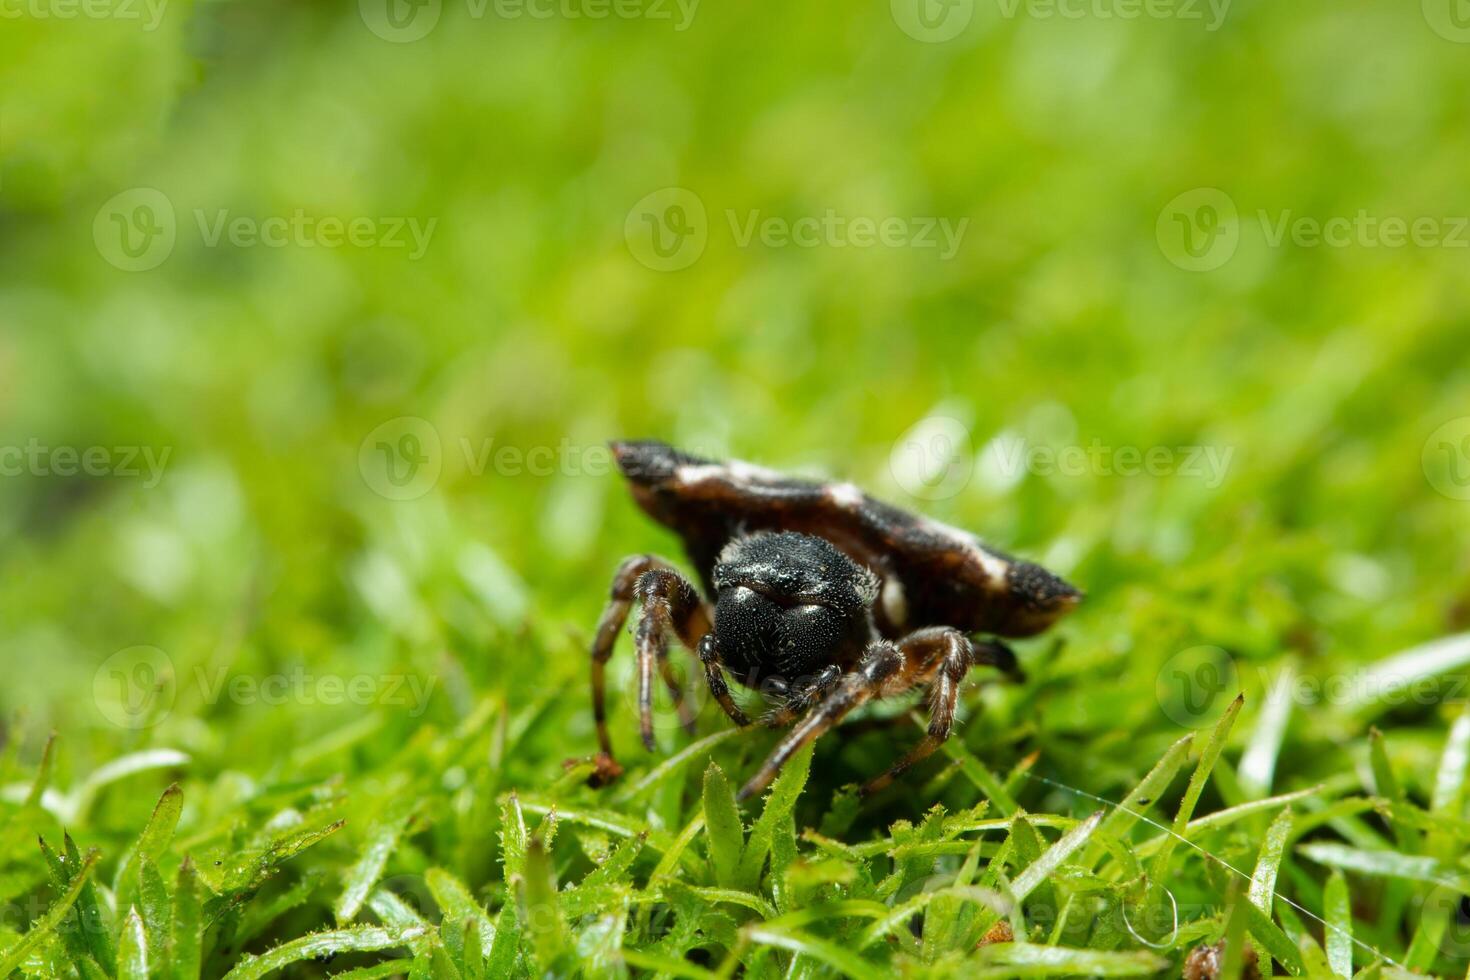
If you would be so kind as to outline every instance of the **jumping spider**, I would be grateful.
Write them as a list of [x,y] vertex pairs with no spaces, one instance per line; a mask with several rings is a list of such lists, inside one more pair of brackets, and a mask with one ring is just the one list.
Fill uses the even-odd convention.
[[698,458],[653,440],[613,442],[610,448],[640,508],[679,535],[698,574],[702,591],[652,554],[629,557],[619,566],[591,648],[593,709],[600,749],[592,782],[601,785],[619,776],[605,720],[605,666],[634,601],[642,610],[635,629],[641,738],[651,752],[655,747],[652,713],[653,675],[656,665],[690,732],[694,719],[667,657],[670,634],[699,656],[710,691],[728,716],[740,727],[751,724],[726,687],[725,671],[780,704],[765,720],[775,727],[797,722],[738,794],[743,799],[764,789],[794,753],[867,701],[928,686],[932,716],[926,736],[884,774],[867,783],[863,792],[875,792],[934,751],[950,735],[961,681],[972,666],[983,663],[1020,680],[1016,656],[1002,641],[971,637],[975,633],[1024,638],[1042,631],[1078,604],[1080,592],[1042,567],[988,548],[965,532],[872,499],[852,484],[826,484],[797,479],[739,461],[720,463]]

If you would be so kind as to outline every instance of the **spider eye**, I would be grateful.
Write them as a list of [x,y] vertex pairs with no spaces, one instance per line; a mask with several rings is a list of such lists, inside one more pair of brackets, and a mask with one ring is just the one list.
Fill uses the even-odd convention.
[[727,666],[737,673],[790,678],[804,676],[860,650],[867,641],[867,621],[826,605],[811,603],[785,603],[744,585],[729,585],[718,593],[714,626]]

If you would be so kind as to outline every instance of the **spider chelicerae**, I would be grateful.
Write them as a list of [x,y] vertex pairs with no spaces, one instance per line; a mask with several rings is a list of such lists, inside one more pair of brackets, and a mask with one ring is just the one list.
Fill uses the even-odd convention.
[[927,686],[932,715],[927,732],[909,752],[862,789],[873,793],[934,751],[951,733],[961,681],[972,666],[988,664],[1020,680],[1015,654],[996,637],[1026,637],[1044,630],[1077,604],[1082,594],[1051,571],[991,549],[966,532],[874,500],[852,484],[807,481],[738,461],[722,463],[696,457],[657,441],[620,441],[610,446],[640,508],[679,535],[700,579],[697,586],[653,554],[628,557],[618,569],[591,648],[593,710],[600,749],[592,782],[603,785],[619,775],[605,719],[605,667],[634,603],[641,608],[635,627],[640,728],[645,747],[655,750],[652,705],[655,668],[673,696],[686,730],[693,731],[694,717],[667,655],[672,636],[698,655],[711,695],[740,727],[752,722],[730,694],[726,672],[778,705],[763,720],[772,726],[794,725],[738,794],[743,799],[764,789],[794,754],[866,702]]

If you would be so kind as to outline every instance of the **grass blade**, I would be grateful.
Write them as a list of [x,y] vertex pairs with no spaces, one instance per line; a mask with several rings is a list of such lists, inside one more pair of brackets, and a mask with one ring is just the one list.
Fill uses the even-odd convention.
[[1272,914],[1275,887],[1279,869],[1294,820],[1294,812],[1289,807],[1280,813],[1269,827],[1262,843],[1248,893],[1248,900],[1268,916]]
[[[1121,840],[1168,787],[1187,757],[1193,743],[1194,734],[1190,733],[1175,741],[1146,775],[1104,819],[1098,831],[1098,839]],[[1082,863],[1091,868],[1096,862],[1100,848],[1099,843],[1095,841],[1089,851],[1090,857]]]
[[538,837],[533,837],[527,849],[526,867],[521,890],[522,916],[542,975],[554,972],[556,964],[567,946],[566,924],[559,903],[554,869],[543,841]]
[[1435,676],[1470,665],[1470,633],[1461,633],[1429,642],[1402,652],[1356,673],[1353,678],[1354,683],[1347,685],[1348,704],[1359,707],[1375,704],[1383,695],[1406,690],[1421,679]]
[[1002,815],[1009,817],[1019,811],[1019,804],[996,776],[957,739],[950,739],[943,742],[942,749],[948,756],[959,764],[961,770]]
[[1329,867],[1374,876],[1406,879],[1457,888],[1462,892],[1470,893],[1470,874],[1428,856],[1405,855],[1390,851],[1370,851],[1335,843],[1322,842],[1299,845],[1298,851],[1314,861]]
[[139,867],[139,908],[148,942],[148,958],[156,973],[165,960],[167,944],[171,926],[171,901],[166,884],[156,866],[151,860],[144,858]]
[[789,817],[804,787],[809,773],[813,747],[809,745],[790,760],[774,781],[766,796],[763,812],[751,829],[742,858],[737,885],[744,890],[754,890],[759,882],[763,865],[771,848],[773,838],[780,824]]
[[85,858],[70,884],[47,913],[34,923],[28,931],[0,957],[0,976],[9,977],[25,959],[32,949],[49,937],[68,914],[90,878],[91,871],[99,856],[97,850],[91,850]]
[[[1470,701],[1456,718],[1447,737],[1437,772],[1430,805],[1430,813],[1456,818],[1464,818],[1465,781],[1470,762]],[[1445,834],[1431,834],[1429,843],[1431,852],[1445,858],[1451,857],[1453,841],[1445,839]]]
[[1244,704],[1244,695],[1238,695],[1222,714],[1202,752],[1174,819],[1171,835],[1166,837],[1154,859],[1150,876],[1153,881],[1162,882],[1168,880],[1169,867],[1174,849],[1181,838],[1185,837],[1190,819],[1212,771],[1220,755],[1235,720]]
[[1341,871],[1334,869],[1328,879],[1325,890],[1325,942],[1328,961],[1334,974],[1346,978],[1352,977],[1352,923],[1350,897],[1345,877]]
[[1074,976],[1110,977],[1142,976],[1158,973],[1169,966],[1169,961],[1148,951],[1106,951],[1011,942],[986,945],[981,955],[981,963],[1006,968],[992,975],[1008,977],[1051,977]]
[[246,956],[225,976],[225,980],[255,980],[295,963],[311,960],[321,960],[336,955],[354,952],[370,952],[406,946],[425,932],[423,926],[402,930],[371,926],[356,926],[348,928],[309,934],[283,944],[263,954]]
[[67,811],[62,817],[69,822],[77,822],[84,819],[101,790],[112,784],[130,776],[161,769],[177,768],[188,764],[192,760],[188,754],[172,748],[155,748],[122,756],[96,769],[67,799]]
[[685,978],[685,980],[716,980],[717,974],[687,960],[643,950],[623,949],[619,955],[629,965],[654,974]]
[[495,927],[487,912],[461,880],[443,869],[431,868],[425,874],[425,880],[436,903],[445,917],[457,922],[475,922],[483,954],[489,956],[495,937]]
[[[1270,921],[1276,892],[1276,881],[1288,838],[1294,821],[1293,811],[1288,808],[1279,813],[1269,826],[1260,848],[1256,865],[1251,878],[1247,894],[1248,901]],[[1264,942],[1257,953],[1265,953]],[[1258,943],[1261,937],[1256,937]]]
[[1104,811],[1099,810],[1067,832],[1036,860],[1031,863],[1011,884],[1011,893],[1016,901],[1023,901],[1032,891],[1046,880],[1066,859],[1086,842],[1097,829],[1103,819]]
[[136,908],[129,909],[119,936],[117,959],[117,980],[149,980],[149,965],[147,953],[148,940],[145,931],[143,922]]
[[498,913],[495,924],[495,937],[485,965],[486,975],[492,977],[506,977],[514,974],[521,943],[521,932],[514,902],[507,901]]
[[739,874],[744,841],[744,829],[730,784],[719,766],[711,761],[705,773],[703,787],[703,800],[707,841],[717,884],[726,888],[734,886]]
[[191,859],[186,856],[177,873],[174,889],[169,957],[173,980],[198,980],[201,971],[203,930],[201,884]]
[[28,808],[38,806],[42,799],[49,784],[54,762],[54,754],[57,737],[56,732],[50,732],[44,746],[36,777],[23,802],[23,806]]
[[343,891],[334,909],[338,923],[348,923],[356,916],[382,873],[389,856],[395,850],[413,812],[416,801],[410,797],[404,797],[390,804],[387,811],[369,832],[367,844],[360,858],[347,872]]
[[1269,690],[1249,743],[1241,758],[1237,771],[1242,788],[1252,797],[1268,796],[1274,779],[1276,764],[1285,736],[1295,698],[1296,667],[1292,660],[1287,660],[1281,668]]
[[[1395,774],[1387,752],[1386,743],[1382,732],[1373,726],[1369,731],[1370,765],[1373,773],[1376,792],[1379,796],[1399,805],[1406,803],[1406,798],[1401,784]],[[1418,835],[1398,819],[1391,811],[1385,818],[1393,832],[1398,849],[1406,853],[1415,853],[1418,849]]]
[[138,840],[119,863],[114,879],[113,888],[118,897],[117,902],[119,907],[132,903],[132,897],[136,894],[134,878],[135,870],[142,859],[157,862],[172,840],[180,818],[183,800],[179,784],[173,783],[163,792]]
[[882,980],[887,974],[844,947],[793,929],[786,929],[769,926],[754,926],[745,928],[742,934],[748,941],[787,950],[810,957],[836,969],[846,976],[863,980]]

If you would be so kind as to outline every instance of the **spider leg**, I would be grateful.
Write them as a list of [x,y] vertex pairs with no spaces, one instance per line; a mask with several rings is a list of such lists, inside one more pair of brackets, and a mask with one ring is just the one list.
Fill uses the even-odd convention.
[[811,680],[790,690],[785,703],[770,713],[763,721],[769,727],[784,727],[806,712],[815,703],[827,694],[841,678],[841,671],[836,665],[828,665]]
[[606,723],[605,690],[605,668],[634,600],[644,607],[638,622],[635,644],[638,656],[640,725],[643,742],[651,751],[654,747],[652,720],[652,671],[656,662],[687,729],[693,729],[693,716],[668,661],[668,633],[677,632],[682,642],[692,650],[698,638],[710,629],[710,617],[696,589],[661,559],[647,554],[625,558],[614,575],[608,603],[599,620],[591,650],[591,688],[594,720],[600,749],[593,781],[598,784],[609,782],[622,772],[615,760]]
[[[899,642],[910,670],[902,686],[911,687],[928,682],[931,714],[927,734],[886,772],[866,783],[861,790],[862,795],[869,795],[886,787],[911,766],[929,756],[950,736],[961,682],[973,663],[979,662],[975,645],[960,631],[945,627],[919,630]],[[1009,648],[999,647],[1007,653]]]
[[879,640],[869,645],[854,671],[840,677],[826,698],[817,703],[798,724],[783,738],[757,772],[739,791],[737,798],[743,800],[763,790],[797,751],[835,725],[849,712],[881,694],[889,681],[902,673],[906,658],[900,648],[885,640]]
[[707,684],[712,694],[725,712],[737,726],[744,727],[750,725],[750,720],[732,698],[724,674],[724,665],[720,655],[718,641],[713,633],[706,633],[698,644],[698,655],[704,667]]
[[1026,676],[1019,664],[1015,654],[1007,644],[995,639],[981,641],[971,641],[973,664],[978,665],[994,666],[1015,683],[1024,683]]

